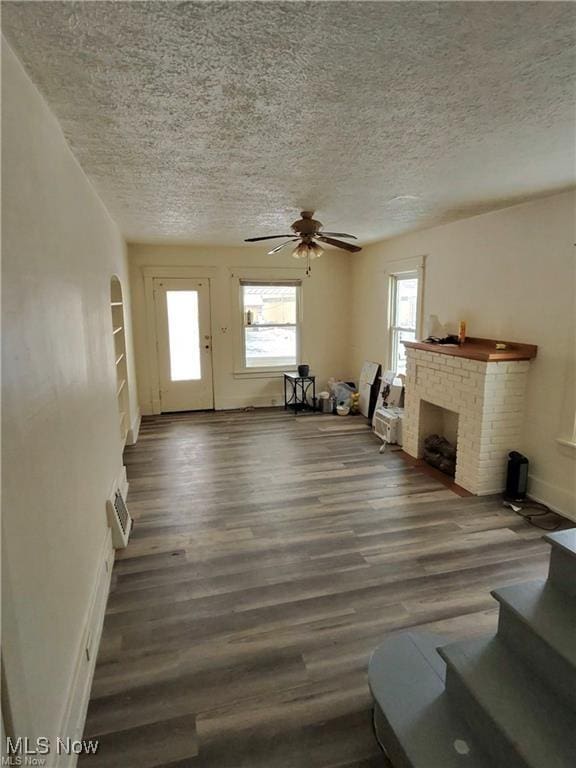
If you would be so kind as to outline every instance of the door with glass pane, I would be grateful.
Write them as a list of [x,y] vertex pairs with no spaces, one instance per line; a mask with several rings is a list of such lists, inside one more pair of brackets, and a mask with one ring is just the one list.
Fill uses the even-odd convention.
[[209,280],[194,279],[165,279],[159,278],[154,280],[154,290],[161,412],[213,409],[213,394],[210,319]]

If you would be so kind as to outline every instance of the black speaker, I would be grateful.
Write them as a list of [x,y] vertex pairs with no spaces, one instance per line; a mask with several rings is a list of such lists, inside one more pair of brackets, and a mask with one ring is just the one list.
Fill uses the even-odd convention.
[[526,497],[528,472],[529,464],[528,458],[515,451],[511,451],[508,456],[507,474],[505,494],[505,498],[512,501],[523,501]]

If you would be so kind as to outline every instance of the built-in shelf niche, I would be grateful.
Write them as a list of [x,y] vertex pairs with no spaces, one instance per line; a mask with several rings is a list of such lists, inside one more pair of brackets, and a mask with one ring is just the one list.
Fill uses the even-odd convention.
[[112,334],[113,338],[116,382],[116,390],[118,406],[120,431],[122,443],[125,444],[129,428],[129,405],[127,381],[127,370],[124,313],[124,307],[122,287],[119,279],[115,277],[111,278],[110,302],[112,321]]

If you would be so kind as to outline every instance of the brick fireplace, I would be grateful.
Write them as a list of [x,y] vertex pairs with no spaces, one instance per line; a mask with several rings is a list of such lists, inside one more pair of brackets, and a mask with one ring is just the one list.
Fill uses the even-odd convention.
[[504,350],[496,348],[497,341],[482,339],[470,339],[462,346],[433,345],[422,342],[406,342],[407,366],[403,431],[403,448],[411,456],[421,459],[424,439],[432,432],[438,432],[442,424],[449,425],[453,442],[455,431],[457,451],[455,481],[458,485],[476,495],[499,493],[504,489],[507,455],[510,450],[518,450],[524,414],[525,392],[531,359],[536,355],[537,346],[506,342]]

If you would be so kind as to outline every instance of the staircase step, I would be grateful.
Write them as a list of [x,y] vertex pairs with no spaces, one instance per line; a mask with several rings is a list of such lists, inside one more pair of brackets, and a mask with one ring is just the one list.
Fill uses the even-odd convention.
[[438,649],[447,666],[446,689],[449,697],[465,718],[477,741],[484,744],[498,768],[574,768],[576,764],[576,714],[535,676],[530,668],[522,663],[497,636],[457,642]]
[[576,528],[556,532],[545,536],[545,540],[552,545],[548,578],[556,586],[571,595],[576,595]]
[[547,542],[551,544],[553,548],[557,548],[561,549],[571,556],[576,559],[576,528],[571,528],[566,530],[558,531],[548,534],[544,538]]
[[485,752],[473,740],[471,731],[453,707],[444,689],[445,664],[435,651],[442,638],[425,633],[404,632],[390,637],[374,651],[369,664],[369,682],[374,701],[374,725],[378,740],[392,761],[394,768],[494,768]]
[[523,659],[541,679],[547,685],[564,698],[565,702],[576,710],[576,597],[556,588],[548,582],[532,581],[493,590],[492,594],[500,604],[498,635],[514,653]]

